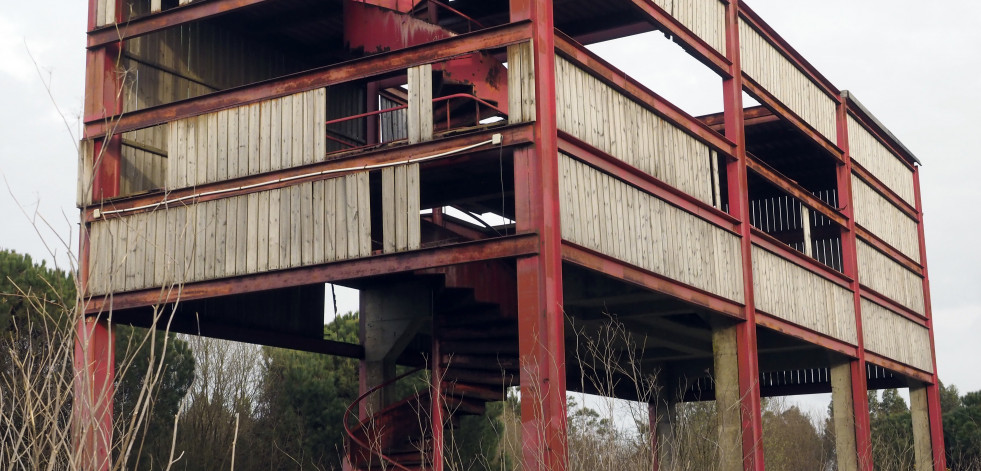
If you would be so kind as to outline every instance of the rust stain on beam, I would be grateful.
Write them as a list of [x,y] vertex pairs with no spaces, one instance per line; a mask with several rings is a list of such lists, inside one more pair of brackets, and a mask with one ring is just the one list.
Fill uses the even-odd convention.
[[527,233],[518,235],[399,253],[380,255],[286,270],[188,284],[168,290],[159,288],[94,297],[86,301],[84,310],[87,315],[175,302],[182,300],[191,300],[319,283],[329,283],[459,264],[498,259],[530,256],[538,253],[540,245],[538,234]]
[[531,22],[524,21],[508,24],[396,51],[382,53],[338,64],[318,68],[246,86],[220,91],[201,97],[153,107],[121,115],[87,121],[85,125],[85,138],[90,139],[103,136],[109,133],[122,133],[188,117],[314,89],[403,70],[412,66],[437,62],[475,51],[502,47],[531,39]]
[[271,0],[204,0],[176,7],[159,13],[151,14],[132,20],[124,24],[112,24],[90,31],[88,35],[86,48],[92,49],[116,42],[123,41],[185,23],[222,15],[243,8],[266,2]]

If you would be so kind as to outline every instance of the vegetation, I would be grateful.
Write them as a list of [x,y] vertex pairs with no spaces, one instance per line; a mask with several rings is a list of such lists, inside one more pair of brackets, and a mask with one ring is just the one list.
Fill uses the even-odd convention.
[[[116,380],[113,469],[159,470],[251,469],[340,469],[343,455],[342,413],[359,393],[356,360],[156,332],[121,325],[116,327]],[[34,263],[28,256],[0,250],[0,352],[0,431],[0,469],[85,469],[75,454],[69,427],[72,415],[74,329],[77,322],[75,283],[67,273]],[[568,445],[573,469],[647,469],[658,454],[670,470],[710,470],[716,468],[718,413],[714,401],[685,403],[673,407],[671,439],[653,448],[646,404],[584,401],[570,395]],[[484,416],[466,417],[447,437],[447,465],[454,470],[520,470],[520,406],[513,391],[506,402],[490,404]],[[763,401],[764,451],[768,470],[834,469],[834,438],[830,420],[822,421],[777,398]],[[908,406],[895,389],[869,395],[875,468],[890,471],[913,470],[912,428]],[[955,386],[940,388],[948,463],[952,470],[981,470],[981,391],[961,395]],[[593,332],[593,340],[580,340],[583,379],[602,391],[601,373],[611,370],[612,364],[591,363],[604,357],[621,363],[616,377],[633,379],[640,397],[656,398],[656,378],[637,377],[628,365],[642,353],[626,349],[611,357],[603,345],[640,345],[612,321],[608,329]],[[348,312],[324,327],[324,338],[357,343],[358,314]]]

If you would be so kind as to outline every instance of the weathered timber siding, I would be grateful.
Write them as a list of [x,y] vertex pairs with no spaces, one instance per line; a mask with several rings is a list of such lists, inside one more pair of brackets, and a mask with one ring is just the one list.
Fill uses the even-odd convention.
[[605,152],[711,205],[713,201],[711,162],[713,155],[708,146],[658,116],[646,108],[626,97],[596,78],[561,57],[556,56],[557,121],[560,129]]
[[384,168],[382,172],[383,242],[383,249],[386,253],[416,249],[420,247],[421,235],[419,176],[419,163]]
[[929,372],[933,373],[933,366],[928,329],[882,306],[863,298],[861,304],[864,345],[866,349],[901,363]]
[[120,170],[120,195],[123,196],[165,187],[168,164],[167,154],[168,142],[168,125],[165,124],[122,134]]
[[725,4],[717,0],[654,0],[654,2],[696,35],[719,52],[725,54],[726,49],[725,34]]
[[368,172],[359,172],[341,177],[289,186],[265,191],[93,222],[90,227],[91,252],[89,271],[89,294],[126,291],[247,274],[366,256],[371,254]]
[[887,257],[865,242],[857,240],[858,276],[860,283],[885,296],[919,314],[924,314],[924,301],[922,279],[915,273]]
[[917,223],[889,201],[855,175],[852,175],[852,193],[855,222],[870,231],[913,260],[919,262],[920,256]]
[[168,165],[167,188],[182,188],[324,161],[326,155],[325,144],[325,89],[316,89],[310,91],[176,121],[169,124]]
[[96,26],[98,27],[113,24],[117,21],[115,16],[117,1],[123,1],[121,0],[96,0]]
[[560,154],[561,231],[564,239],[639,267],[734,301],[742,302],[744,298],[739,237],[564,154]]
[[754,298],[758,309],[772,315],[809,329],[852,344],[857,344],[857,339],[853,296],[852,292],[773,253],[755,245],[752,247]]
[[750,25],[745,20],[739,19],[740,51],[743,71],[804,120],[832,142],[836,142],[836,107],[834,101]]
[[897,156],[890,151],[855,119],[849,115],[847,121],[849,153],[852,158],[910,205],[915,205],[913,173]]
[[282,53],[258,42],[247,39],[240,34],[208,23],[194,23],[166,29],[125,41],[121,63],[126,79],[123,107],[126,112],[198,96],[214,91],[243,85],[285,74],[296,68],[295,62]]
[[511,124],[532,121],[536,119],[535,100],[535,75],[531,42],[527,42],[508,46],[507,50],[508,58],[508,117]]

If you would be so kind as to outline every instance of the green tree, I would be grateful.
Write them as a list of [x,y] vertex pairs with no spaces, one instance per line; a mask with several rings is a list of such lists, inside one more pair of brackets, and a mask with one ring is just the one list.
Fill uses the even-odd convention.
[[948,467],[955,470],[976,470],[981,469],[981,390],[966,394],[958,400],[959,405],[952,410],[943,414],[944,436]]

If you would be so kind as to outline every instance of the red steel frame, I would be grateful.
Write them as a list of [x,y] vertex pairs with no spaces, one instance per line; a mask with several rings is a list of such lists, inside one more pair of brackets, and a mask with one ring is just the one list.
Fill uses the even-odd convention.
[[[552,1],[510,0],[511,23],[454,38],[375,55],[356,61],[132,113],[123,117],[115,66],[123,40],[260,3],[267,0],[211,0],[182,6],[131,21],[124,27],[95,27],[95,0],[90,0],[85,117],[87,138],[96,138],[93,194],[96,199],[114,197],[119,193],[120,132],[426,63],[492,45],[496,47],[531,39],[535,72],[536,122],[506,130],[506,145],[514,146],[515,217],[520,235],[417,254],[377,257],[372,261],[353,261],[285,273],[240,277],[186,286],[182,296],[186,299],[266,289],[271,282],[286,285],[310,276],[326,280],[498,257],[517,258],[522,398],[523,454],[526,469],[567,469],[562,274],[563,259],[695,302],[736,318],[744,470],[764,469],[756,324],[792,335],[850,356],[857,441],[862,470],[872,470],[866,376],[867,359],[927,383],[931,435],[936,470],[945,469],[937,376],[906,367],[864,350],[860,310],[863,289],[857,280],[856,242],[860,237],[910,269],[922,269],[926,319],[903,313],[929,328],[932,348],[933,334],[918,172],[914,166],[915,209],[859,165],[853,165],[848,150],[847,116],[851,110],[839,91],[739,0],[729,0],[725,8],[726,54],[720,54],[650,0],[631,0],[651,20],[689,46],[691,54],[723,78],[725,138],[661,98],[554,30]],[[617,260],[562,241],[559,223],[558,152],[560,148],[741,237],[745,302],[742,306],[625,264]],[[555,49],[625,95],[631,97],[727,156],[729,215],[714,209],[556,129]],[[781,252],[781,256],[836,283],[853,289],[859,345],[854,347],[755,310],[751,250],[754,242]],[[841,214],[807,194],[802,188],[747,154],[742,96],[745,89],[836,159]],[[747,176],[750,169],[843,226],[844,277],[780,247],[749,225]],[[837,140],[832,143],[741,72],[738,27],[740,17],[747,21],[837,103]],[[111,444],[112,329],[106,320],[91,318],[79,323],[79,342],[76,349],[77,392],[99,400],[77,410],[76,435],[94,469],[108,469]],[[916,263],[854,223],[850,181],[857,174],[918,223],[921,263]],[[116,295],[115,305],[135,307],[164,301],[157,290]],[[423,144],[416,148],[356,156],[342,162],[397,159],[403,153],[449,144]],[[433,385],[433,434],[439,439],[443,421],[438,378]],[[80,238],[80,277],[84,290],[90,253],[86,230]],[[892,151],[896,147],[860,114],[854,116]],[[134,207],[158,197],[153,195],[114,201],[121,207]],[[85,308],[88,314],[103,312],[112,301],[100,298]],[[433,467],[441,468],[441,440],[437,440]],[[434,373],[438,370],[438,345],[433,346]],[[93,221],[89,211],[83,211],[83,223]],[[117,2],[117,19],[122,20],[122,2]],[[874,293],[867,293],[871,299],[883,299]],[[284,174],[307,169],[289,169]]]

